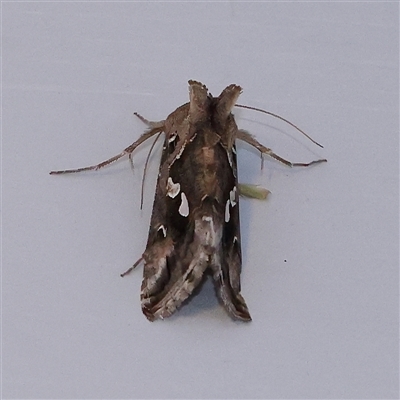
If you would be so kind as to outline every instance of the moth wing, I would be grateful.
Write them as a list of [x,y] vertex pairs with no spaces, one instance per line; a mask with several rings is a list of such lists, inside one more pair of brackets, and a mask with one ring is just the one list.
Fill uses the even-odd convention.
[[239,199],[237,175],[237,164],[235,143],[231,150],[227,149],[227,155],[232,168],[234,179],[231,190],[226,194],[227,200],[225,206],[225,218],[220,252],[214,258],[212,263],[213,277],[217,293],[227,311],[233,318],[245,321],[250,321],[251,317],[248,308],[244,299],[240,293],[241,287],[240,280],[241,268],[242,264],[240,230],[239,205]]
[[[170,316],[191,293],[200,282],[204,272],[208,266],[208,257],[194,248],[187,250],[191,245],[190,234],[193,230],[193,225],[186,214],[184,201],[188,202],[175,175],[171,175],[171,167],[175,162],[180,163],[179,159],[185,147],[193,138],[189,131],[190,124],[185,124],[185,114],[187,117],[189,105],[187,104],[178,109],[167,118],[166,136],[164,141],[159,173],[157,183],[147,244],[143,257],[145,263],[141,294],[142,309],[147,318],[151,320]],[[177,167],[178,172],[181,167]]]

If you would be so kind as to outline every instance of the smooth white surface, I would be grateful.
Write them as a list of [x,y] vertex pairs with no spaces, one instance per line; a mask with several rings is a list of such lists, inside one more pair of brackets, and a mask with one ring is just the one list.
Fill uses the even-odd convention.
[[[2,3],[3,152],[2,357],[2,397],[12,398],[398,398],[398,261],[399,5],[395,3],[74,3]],[[141,268],[122,280],[119,275],[139,257],[145,246],[160,152],[154,152],[147,177],[144,211],[139,211],[141,174],[150,143],[135,153],[135,173],[131,172],[127,159],[97,173],[57,177],[48,175],[49,170],[87,166],[115,155],[137,138],[145,127],[132,114],[135,110],[152,120],[162,119],[188,99],[187,79],[202,80],[215,96],[230,83],[240,84],[244,90],[239,102],[273,111],[293,121],[326,147],[319,149],[287,125],[259,113],[238,109],[235,113],[239,126],[250,130],[260,141],[291,161],[307,161],[325,156],[330,162],[307,169],[289,169],[267,159],[261,173],[258,153],[241,144],[239,151],[241,181],[263,184],[273,192],[267,202],[241,200],[243,261],[242,290],[254,320],[249,325],[231,321],[217,301],[212,286],[206,283],[199,295],[169,320],[150,323],[141,315],[139,299]]]

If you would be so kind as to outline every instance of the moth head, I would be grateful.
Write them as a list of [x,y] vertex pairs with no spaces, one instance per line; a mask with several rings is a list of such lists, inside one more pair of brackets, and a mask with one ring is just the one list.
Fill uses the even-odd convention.
[[236,126],[233,117],[231,113],[232,109],[235,105],[238,98],[242,91],[241,87],[235,84],[231,84],[224,89],[218,97],[214,98],[208,91],[207,87],[198,81],[190,80],[189,85],[190,96],[189,113],[190,123],[194,124],[201,123],[209,119],[213,126],[218,131],[220,135],[228,134],[228,136],[232,136],[232,131],[234,131]]

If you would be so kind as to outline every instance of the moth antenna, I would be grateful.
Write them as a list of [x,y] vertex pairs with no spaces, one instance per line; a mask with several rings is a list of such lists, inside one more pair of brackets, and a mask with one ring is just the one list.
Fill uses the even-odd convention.
[[244,105],[243,105],[237,104],[234,106],[241,108],[243,108],[260,112],[270,115],[287,123],[293,127],[302,134],[315,144],[320,147],[323,148],[323,146],[317,142],[297,126],[288,120],[274,113],[258,108]]
[[141,199],[140,208],[142,211],[143,206],[144,190],[144,186],[145,178],[147,170],[148,163],[153,149],[160,136],[163,132],[161,131],[156,137],[153,143],[152,144],[146,159],[144,168],[143,173],[141,188]]

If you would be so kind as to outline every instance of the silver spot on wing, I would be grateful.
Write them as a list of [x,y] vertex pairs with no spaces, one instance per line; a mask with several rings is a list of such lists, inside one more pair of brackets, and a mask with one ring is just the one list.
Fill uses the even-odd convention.
[[171,177],[169,177],[167,183],[167,196],[174,198],[179,194],[180,190],[180,184],[178,183],[174,183]]
[[228,162],[229,162],[231,169],[233,165],[232,155],[231,157],[231,153],[228,149],[227,152]]
[[235,185],[234,187],[230,192],[230,200],[229,200],[233,208],[236,204],[236,195],[237,189]]
[[171,143],[175,141],[177,137],[177,133],[175,133],[171,135],[168,140],[168,143]]
[[166,237],[167,230],[166,229],[164,226],[165,225],[160,225],[160,226],[157,231],[157,232],[161,230],[163,234],[164,237]]
[[229,222],[230,218],[230,209],[229,211],[230,204],[230,200],[227,200],[225,210],[225,222]]
[[189,206],[188,201],[186,196],[182,191],[181,196],[181,204],[178,211],[180,212],[178,213],[184,217],[187,217],[189,214]]

